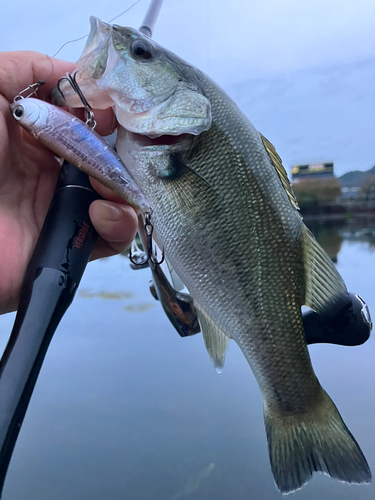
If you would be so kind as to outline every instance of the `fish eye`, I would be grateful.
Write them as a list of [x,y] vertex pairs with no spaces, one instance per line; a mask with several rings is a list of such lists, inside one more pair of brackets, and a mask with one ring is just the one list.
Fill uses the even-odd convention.
[[14,109],[13,114],[13,115],[16,120],[20,120],[23,117],[24,111],[22,106],[18,106]]
[[133,42],[131,46],[131,50],[134,57],[138,59],[144,59],[146,60],[152,58],[152,53],[153,49],[152,45],[145,40],[139,39]]

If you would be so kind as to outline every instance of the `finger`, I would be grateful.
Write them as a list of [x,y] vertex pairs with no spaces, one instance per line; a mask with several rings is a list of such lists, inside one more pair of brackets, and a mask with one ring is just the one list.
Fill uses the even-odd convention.
[[97,123],[96,132],[103,136],[109,135],[113,133],[117,126],[117,121],[114,113],[112,108],[108,108],[104,110],[94,110],[94,116]]
[[121,252],[130,245],[136,233],[138,225],[137,215],[133,208],[129,205],[103,200],[96,200],[90,205],[89,213],[92,223],[99,235],[104,241],[99,242],[92,255],[91,260],[98,258],[105,257]]
[[[0,92],[10,103],[17,94],[28,86],[41,80],[45,80],[45,84],[41,86],[38,92],[38,97],[49,100],[51,91],[56,85],[58,80],[68,72],[73,72],[75,68],[75,64],[57,59],[52,58],[46,55],[35,52],[26,51],[0,53]],[[95,118],[97,122],[97,132],[101,135],[109,135],[116,129],[116,120],[112,109],[105,110],[94,110]]]
[[30,51],[18,51],[14,52],[6,52],[0,53],[0,93],[10,102],[15,98],[13,97],[28,86],[41,80],[45,80],[46,82],[39,91],[38,96],[48,98],[51,90],[56,84],[59,78],[63,76],[68,72],[74,71],[75,67],[73,63],[64,61],[50,57],[44,54]]
[[107,200],[113,201],[113,202],[126,204],[127,202],[121,197],[95,179],[91,177],[90,176],[90,181],[92,186],[101,196]]

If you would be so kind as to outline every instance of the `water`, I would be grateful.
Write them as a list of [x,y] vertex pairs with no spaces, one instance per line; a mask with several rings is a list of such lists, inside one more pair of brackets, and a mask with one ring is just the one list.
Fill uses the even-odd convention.
[[[148,269],[135,272],[129,269],[126,257],[119,256],[89,264],[75,301],[64,318],[50,346],[16,445],[4,489],[3,500],[121,500],[219,500],[236,499],[276,500],[281,497],[274,485],[269,465],[259,389],[242,354],[232,341],[224,370],[219,376],[209,361],[200,335],[183,339],[179,337],[148,290],[149,273]],[[346,423],[360,444],[371,466],[375,472],[375,433],[373,388],[375,384],[374,343],[371,338],[365,345],[357,347],[314,345],[310,349],[315,370],[322,384],[338,406]],[[322,226],[314,229],[318,237],[333,257],[350,290],[364,297],[375,317],[374,231],[368,228],[329,228]],[[315,475],[308,485],[293,495],[296,500],[315,500],[320,497],[332,500],[374,499],[375,486],[348,486],[322,475]],[[5,344],[15,316],[0,316],[1,349]]]

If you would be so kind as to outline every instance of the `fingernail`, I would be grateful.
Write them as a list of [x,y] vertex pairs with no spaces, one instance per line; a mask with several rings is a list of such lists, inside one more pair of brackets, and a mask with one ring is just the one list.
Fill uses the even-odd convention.
[[118,221],[122,218],[122,213],[120,209],[116,206],[109,203],[103,202],[102,203],[103,217],[107,220],[113,222]]

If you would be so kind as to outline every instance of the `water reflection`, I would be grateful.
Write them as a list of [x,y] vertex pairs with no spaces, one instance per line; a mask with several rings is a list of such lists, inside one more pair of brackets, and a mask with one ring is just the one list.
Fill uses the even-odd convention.
[[129,292],[104,292],[106,291],[92,292],[87,289],[81,289],[83,290],[79,290],[79,296],[83,298],[99,298],[107,300],[114,300],[129,299],[133,297],[133,293]]
[[[14,452],[4,490],[3,500],[104,500],[169,500],[173,499],[216,500],[242,499],[277,500],[281,498],[274,485],[269,464],[259,389],[242,354],[232,341],[224,372],[218,376],[206,354],[201,335],[181,338],[170,324],[160,306],[149,293],[150,270],[132,271],[123,256],[90,263],[83,279],[81,289],[61,324],[51,344]],[[375,409],[373,391],[375,384],[374,343],[371,338],[366,344],[354,348],[334,345],[315,345],[310,348],[314,368],[321,383],[335,402],[367,458],[371,468],[375,472]],[[363,296],[375,318],[374,234],[370,226],[345,226],[312,227],[315,235],[331,256],[337,256],[338,268],[350,290]],[[307,486],[289,497],[294,500],[315,500],[319,498],[334,500],[369,500],[375,497],[375,486],[346,485],[317,473]],[[13,315],[0,316],[0,348],[4,347],[12,325]],[[146,309],[140,315],[124,309],[127,304],[142,307]],[[132,291],[131,301],[121,293],[122,289]]]
[[351,225],[343,228],[342,233],[344,238],[349,241],[367,243],[369,250],[374,251],[375,247],[375,224],[370,227],[366,227],[354,226]]
[[156,307],[157,304],[153,303],[140,303],[142,304],[132,305],[126,305],[124,309],[129,312],[135,312],[133,313],[141,312],[145,312],[155,307]]
[[323,224],[315,223],[310,223],[308,226],[321,246],[323,247],[332,260],[333,262],[337,263],[337,257],[340,251],[343,240],[340,230],[343,224],[337,224],[327,223]]
[[213,470],[216,464],[212,463],[205,467],[201,470],[196,477],[191,478],[187,483],[184,488],[171,497],[170,500],[177,500],[183,497],[190,496],[191,493],[195,493],[200,487],[203,480],[209,477]]
[[329,221],[331,222],[311,222],[307,224],[309,228],[313,233],[316,239],[325,250],[334,262],[337,263],[337,258],[344,240],[355,242],[359,242],[366,243],[371,251],[375,248],[375,223],[366,222]]

